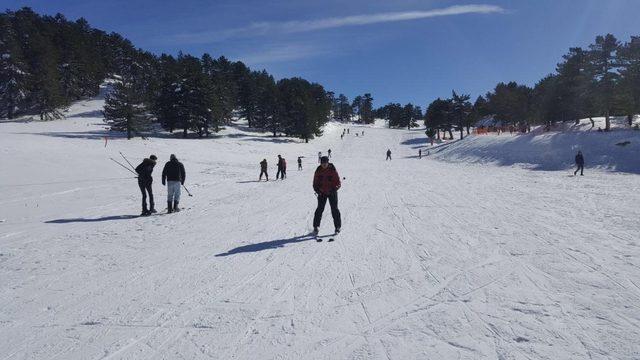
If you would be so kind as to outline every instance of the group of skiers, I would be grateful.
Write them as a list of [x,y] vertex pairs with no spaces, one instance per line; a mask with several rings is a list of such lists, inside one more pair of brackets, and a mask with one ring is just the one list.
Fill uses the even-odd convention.
[[[287,165],[286,160],[279,153],[277,161],[277,169],[276,180],[279,179],[285,180],[286,176],[286,171]],[[267,182],[268,180],[268,164],[266,159],[263,159],[260,163],[261,171],[259,177],[260,182],[264,174]],[[298,169],[301,170],[302,168],[302,164],[301,157],[298,157]]]
[[[350,133],[350,129],[346,128],[348,129],[343,128],[343,132],[340,137],[342,141],[345,135]],[[364,130],[362,130],[361,135],[364,136]],[[360,136],[359,135],[359,133],[355,133],[356,137]]]
[[[313,225],[313,233],[317,235],[327,201],[329,202],[336,235],[341,229],[341,216],[338,206],[338,191],[341,186],[340,177],[334,165],[329,162],[332,150],[328,149],[328,156],[323,156],[321,151],[318,155],[320,165],[315,169],[313,181],[313,189],[317,198],[317,207],[314,214]],[[169,161],[165,165],[162,172],[162,185],[167,185],[167,208],[169,213],[181,211],[179,207],[181,188],[184,184],[186,177],[184,165],[179,161],[175,155],[171,153]],[[147,216],[156,213],[152,187],[153,180],[152,175],[157,159],[156,155],[151,155],[145,159],[134,169],[138,176],[138,183],[142,196],[142,216]],[[278,171],[275,179],[286,178],[286,160],[278,154]],[[575,157],[576,168],[574,176],[580,171],[580,175],[583,175],[584,167],[584,156],[579,150]],[[261,170],[259,182],[264,174],[268,182],[267,160],[263,159],[260,163]],[[297,158],[298,170],[302,170],[302,155]],[[386,160],[391,160],[391,151],[389,148],[386,153]],[[419,157],[421,158],[423,152],[419,149]],[[149,201],[149,207],[147,207],[147,197]]]
[[[174,154],[170,154],[170,159],[164,166],[162,174],[162,185],[167,185],[167,205],[168,213],[176,212],[180,211],[179,205],[181,189],[184,184],[186,177],[184,166],[177,158]],[[155,155],[150,155],[149,158],[145,158],[134,170],[138,175],[138,183],[142,196],[142,216],[147,216],[157,212],[154,200],[152,186],[153,181],[152,174],[154,168],[156,164],[157,158]],[[149,200],[149,207],[147,207],[147,196]]]

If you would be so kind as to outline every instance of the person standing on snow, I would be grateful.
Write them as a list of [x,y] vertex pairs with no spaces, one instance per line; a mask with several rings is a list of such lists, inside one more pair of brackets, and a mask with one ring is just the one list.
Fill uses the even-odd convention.
[[314,174],[313,184],[313,188],[317,196],[318,203],[315,212],[313,222],[314,232],[317,236],[324,208],[328,199],[330,205],[336,234],[340,232],[341,228],[341,215],[338,206],[338,197],[337,192],[341,186],[340,177],[333,164],[329,163],[329,159],[326,155],[321,158],[321,165],[318,166]]
[[577,166],[577,168],[574,173],[574,177],[576,175],[579,170],[581,174],[579,175],[583,176],[584,164],[584,158],[580,150],[578,152],[575,157],[575,162]]
[[259,178],[259,182],[261,179],[263,174],[265,175],[266,179],[267,182],[268,180],[267,165],[267,161],[268,160],[264,159],[260,162],[261,170],[261,172]]
[[391,160],[391,151],[389,148],[386,153],[386,160]]
[[[143,160],[135,169],[135,170],[138,175],[138,183],[142,196],[142,216],[147,216],[158,211],[155,210],[152,186],[152,180],[153,182],[152,173],[156,163],[157,157],[154,155],[150,155],[150,157]],[[149,208],[147,208],[147,193],[149,198]]]
[[320,152],[322,151],[318,152],[318,163],[320,164],[321,162],[322,152]]
[[302,158],[300,155],[297,160],[298,165],[298,169],[299,171],[302,170]]
[[278,155],[277,168],[278,169],[277,171],[276,180],[280,178],[283,179],[284,179],[284,168],[283,170],[284,163],[284,159],[280,156],[282,155]]
[[177,157],[173,154],[171,154],[170,159],[164,166],[162,174],[162,184],[167,186],[167,205],[168,213],[176,212],[180,212],[179,204],[181,188],[181,185],[184,185],[186,174],[183,164],[178,161]]
[[328,156],[330,160],[331,157],[331,149],[328,149]]
[[422,152],[420,148],[419,150],[419,159],[423,158],[422,157]]

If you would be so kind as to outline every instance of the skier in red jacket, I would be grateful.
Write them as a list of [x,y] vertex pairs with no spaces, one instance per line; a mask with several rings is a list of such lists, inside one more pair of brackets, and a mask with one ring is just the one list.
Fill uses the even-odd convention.
[[341,186],[340,177],[333,164],[329,163],[329,158],[326,156],[321,156],[321,164],[315,171],[313,183],[313,189],[317,195],[318,205],[315,212],[313,224],[314,228],[314,234],[318,234],[318,230],[322,216],[328,198],[331,209],[336,235],[341,231],[341,215],[338,206],[338,199],[337,192]]

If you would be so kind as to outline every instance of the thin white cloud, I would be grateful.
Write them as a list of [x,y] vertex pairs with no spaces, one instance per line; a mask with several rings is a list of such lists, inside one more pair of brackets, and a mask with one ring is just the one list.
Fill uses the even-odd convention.
[[502,7],[494,5],[458,5],[445,8],[422,11],[392,12],[364,15],[357,15],[342,17],[336,17],[304,21],[266,22],[254,23],[245,27],[223,30],[180,34],[172,36],[171,40],[183,43],[209,43],[239,37],[251,37],[272,34],[294,33],[305,32],[344,27],[423,19],[446,16],[451,16],[469,14],[493,14],[507,12]]
[[261,52],[257,52],[239,56],[237,58],[248,65],[260,65],[272,63],[283,62],[302,59],[324,54],[328,51],[319,47],[306,44],[286,44],[273,46]]

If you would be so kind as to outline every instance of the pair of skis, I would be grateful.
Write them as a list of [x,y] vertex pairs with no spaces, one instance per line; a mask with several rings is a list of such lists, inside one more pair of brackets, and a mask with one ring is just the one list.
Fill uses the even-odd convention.
[[334,232],[333,234],[327,235],[320,235],[316,233],[313,234],[316,242],[323,242],[324,239],[329,239],[326,241],[331,242],[335,241],[338,238],[339,232]]

